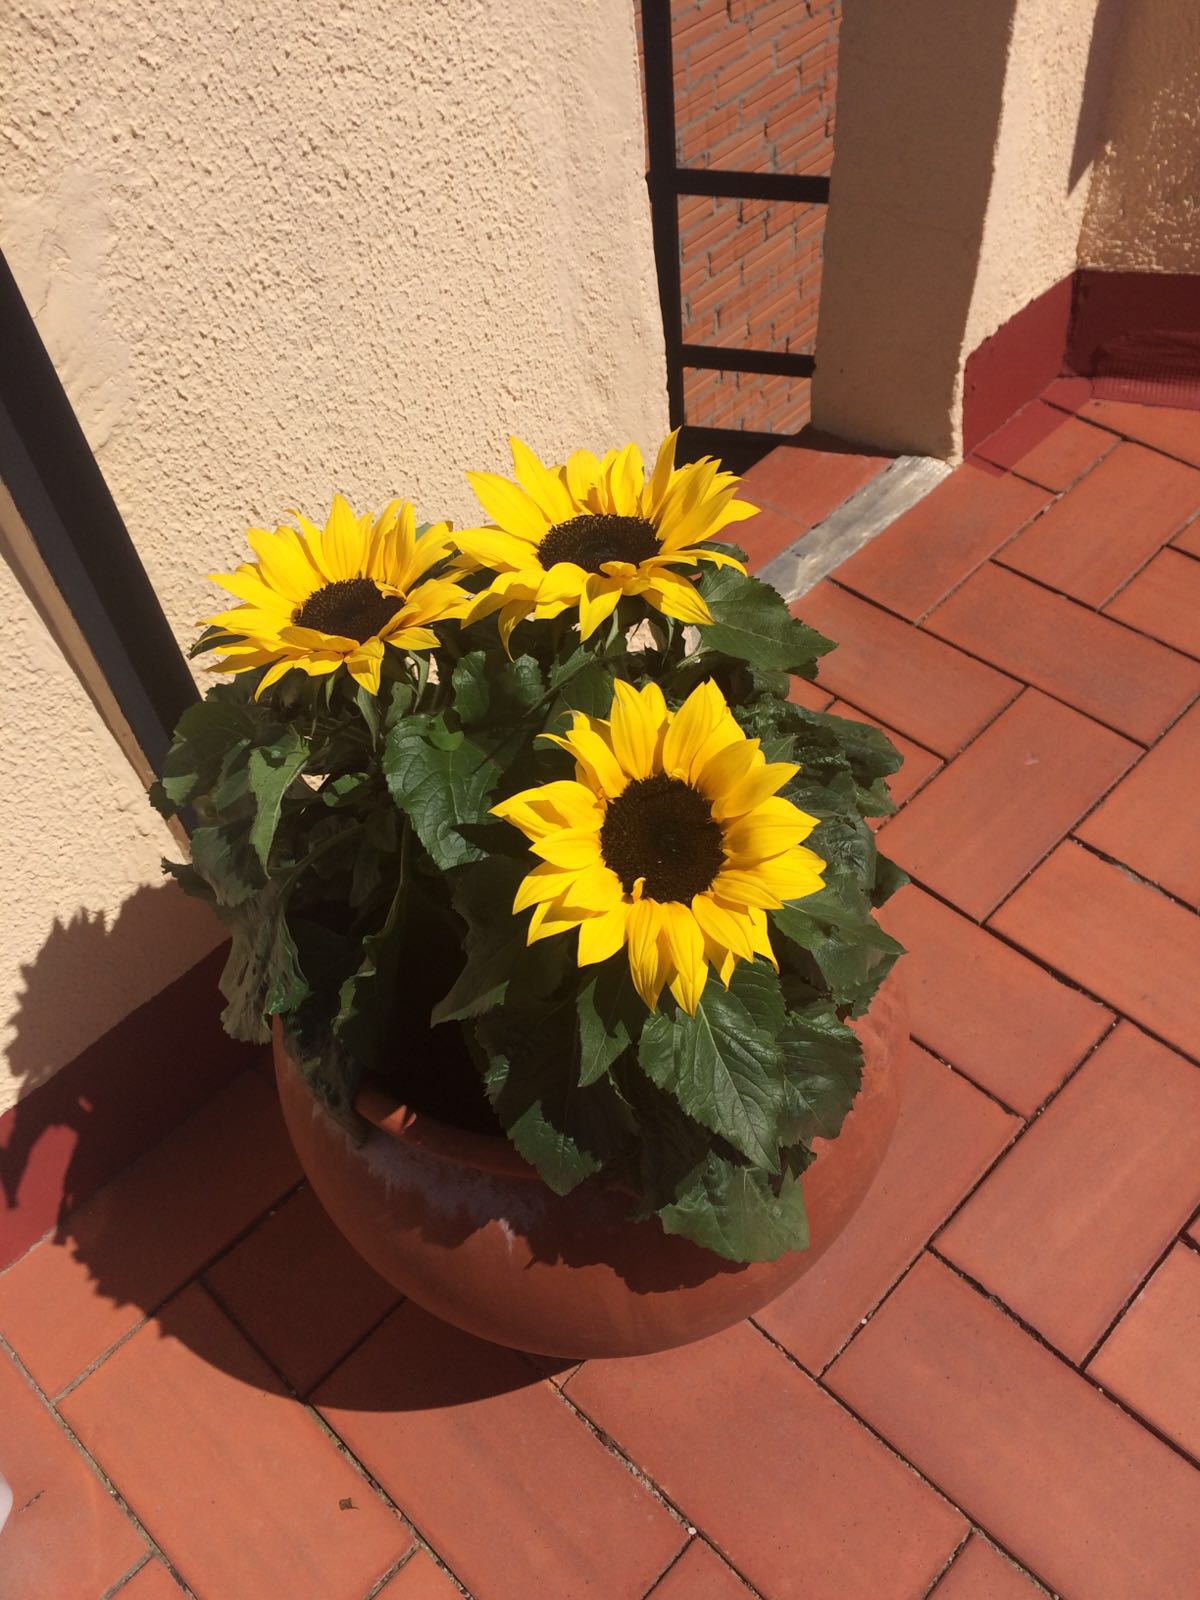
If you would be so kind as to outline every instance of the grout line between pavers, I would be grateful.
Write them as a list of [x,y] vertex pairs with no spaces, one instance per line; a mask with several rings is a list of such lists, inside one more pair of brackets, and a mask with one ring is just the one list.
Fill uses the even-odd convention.
[[[998,566],[1003,572],[1022,580],[1093,617],[1111,624],[1140,639],[1157,647],[1179,661],[1195,665],[1200,664],[1197,658],[1179,650],[1146,631],[1094,607],[1038,577],[1022,570],[1011,567],[990,557],[977,566],[968,577],[975,576],[987,565]],[[861,599],[875,605],[889,616],[904,621],[948,645],[991,667],[995,671],[1011,676],[1016,675],[1009,669],[999,667],[993,662],[962,645],[944,638],[927,625],[953,593],[964,586],[968,579],[964,579],[961,583],[917,622],[902,617],[888,607],[848,589],[848,585],[838,585]],[[1145,741],[1121,730],[1114,728],[1122,737],[1144,745],[1160,738],[1162,733],[1155,734],[1154,740]],[[1096,722],[1102,720],[1087,712],[1080,714],[1091,715]],[[832,581],[836,581],[836,572],[830,576]],[[1051,690],[1041,690],[1045,693],[1052,694]]]
[[[1142,1293],[1173,1251],[1181,1236],[1185,1234],[1194,1217],[1196,1208],[1194,1204],[1180,1226],[1173,1231],[1165,1246],[1139,1277],[1136,1284],[1094,1342],[1077,1364],[1079,1370],[1086,1376],[1091,1376],[1087,1369]],[[1092,1378],[1101,1387],[1105,1387],[1100,1379]]]
[[1145,876],[1127,863],[1107,852],[1092,842],[1077,835],[1074,831],[1085,819],[1073,825],[1072,830],[1060,843],[1068,839],[1089,854],[1112,866],[1132,880],[1193,915],[1197,914],[1197,907],[1157,882]]
[[968,1518],[968,1527],[960,1542],[935,1576],[933,1580],[923,1592],[919,1600],[929,1600],[962,1553],[976,1531]]
[[[189,1272],[186,1277],[148,1307],[142,1308],[142,1314],[136,1322],[96,1356],[54,1396],[52,1403],[56,1406],[106,1363],[112,1355],[151,1323],[168,1303],[194,1283],[213,1294],[204,1275],[300,1189],[306,1181],[302,1178],[269,1207],[260,1212],[217,1253]],[[245,1337],[249,1337],[222,1303],[221,1309]]]
[[14,1347],[0,1333],[0,1352],[7,1354],[37,1398],[44,1404],[50,1416],[103,1485],[119,1511],[145,1541],[148,1548],[148,1558],[156,1555],[190,1599],[194,1600],[194,1592],[187,1584],[126,1497],[119,1489],[98,1458],[87,1446],[37,1382]]
[[1034,1325],[1028,1322],[993,1291],[945,1255],[931,1242],[926,1248],[929,1255],[1000,1311],[1004,1316],[1053,1357],[1058,1364],[1096,1393],[1133,1423],[1154,1438],[1194,1470],[1200,1463],[1174,1441],[1120,1398],[1107,1390],[1096,1380],[1074,1363],[1045,1337]]
[[[997,1549],[1022,1570],[1036,1577],[1034,1571],[963,1507],[931,1477],[919,1468],[847,1401],[830,1387],[823,1377],[812,1379],[829,1398],[857,1422],[891,1454],[975,1529],[985,1531],[988,1539]],[[900,1287],[927,1251],[924,1247],[892,1286],[872,1317]],[[786,1358],[805,1371],[801,1364],[787,1350],[768,1335],[764,1335]],[[1050,1587],[1039,1577],[1037,1581],[1049,1591]]]
[[[1135,444],[1155,454],[1196,470],[1200,470],[1197,461],[1175,453],[1160,444],[1152,444],[1132,434],[1124,432],[1114,423],[1084,416],[1080,410],[1073,410],[1061,401],[1041,396],[1047,404],[1090,425],[1114,435],[1118,441]],[[1144,405],[1135,401],[1106,400],[1092,393],[1083,404],[1121,404],[1139,406],[1143,409],[1164,409]],[[1165,409],[1185,409],[1178,406]]]
[[382,1326],[388,1319],[406,1303],[407,1298],[397,1290],[397,1300],[380,1315],[335,1359],[331,1365],[301,1391],[297,1391],[298,1397],[308,1404],[312,1403],[311,1397],[328,1381],[339,1368],[355,1354]]
[[98,1600],[113,1600],[128,1583],[146,1566],[154,1559],[153,1553],[148,1549],[126,1572],[98,1596]]
[[[705,1534],[682,1509],[617,1442],[585,1411],[566,1392],[570,1379],[560,1387],[544,1379],[573,1414],[610,1454],[620,1461],[631,1474],[684,1528],[688,1536],[676,1559],[682,1555],[688,1544],[699,1534],[729,1567],[756,1600],[766,1600],[725,1548]],[[663,1574],[655,1581],[660,1582]]]

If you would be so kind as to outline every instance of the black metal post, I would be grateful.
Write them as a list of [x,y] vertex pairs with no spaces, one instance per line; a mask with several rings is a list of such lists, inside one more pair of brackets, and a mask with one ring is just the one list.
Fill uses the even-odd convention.
[[6,261],[0,257],[0,476],[53,581],[73,615],[136,740],[154,769],[159,771],[177,716],[198,697],[195,685],[157,597]]
[[685,422],[682,349],[682,302],[680,276],[679,228],[676,178],[677,166],[670,0],[643,0],[641,11],[646,100],[648,167],[647,181],[650,195],[652,227],[666,354],[669,418],[672,429]]

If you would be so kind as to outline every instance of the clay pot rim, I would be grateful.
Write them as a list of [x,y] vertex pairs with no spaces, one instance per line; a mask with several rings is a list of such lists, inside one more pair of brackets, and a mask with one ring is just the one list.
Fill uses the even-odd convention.
[[438,1158],[494,1175],[544,1183],[536,1169],[522,1157],[503,1136],[485,1134],[458,1128],[406,1105],[376,1081],[366,1080],[353,1101],[355,1111],[378,1132],[384,1136],[418,1148]]

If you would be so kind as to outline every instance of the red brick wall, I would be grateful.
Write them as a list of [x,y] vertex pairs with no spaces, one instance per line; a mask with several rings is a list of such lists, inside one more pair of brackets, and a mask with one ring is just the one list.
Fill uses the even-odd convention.
[[[838,30],[842,0],[672,0],[678,159],[681,165],[827,175],[832,161]],[[684,334],[686,341],[778,351],[812,352],[815,338],[825,207],[684,196],[679,203]],[[810,415],[807,380],[694,370],[684,374],[687,417],[691,424],[790,432],[801,428]]]

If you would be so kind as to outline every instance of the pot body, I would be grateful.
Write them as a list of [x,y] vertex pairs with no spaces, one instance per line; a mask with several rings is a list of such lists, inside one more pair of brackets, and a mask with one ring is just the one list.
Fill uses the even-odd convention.
[[815,1140],[816,1159],[802,1178],[809,1223],[810,1246],[768,1263],[737,1264],[663,1231],[657,1221],[630,1222],[622,1195],[587,1182],[566,1196],[555,1195],[503,1139],[469,1134],[412,1114],[367,1091],[357,1103],[373,1125],[364,1142],[357,1142],[314,1098],[287,1053],[277,1025],[274,1040],[277,1081],[288,1131],[313,1189],[340,1231],[377,1272],[427,1311],[484,1339],[526,1351],[567,1358],[630,1355],[665,1349],[713,1334],[760,1309],[809,1269],[844,1227],[865,1194],[883,1160],[898,1114],[907,1045],[906,1019],[894,973],[856,1027],[866,1058],[862,1088],[836,1141]]

